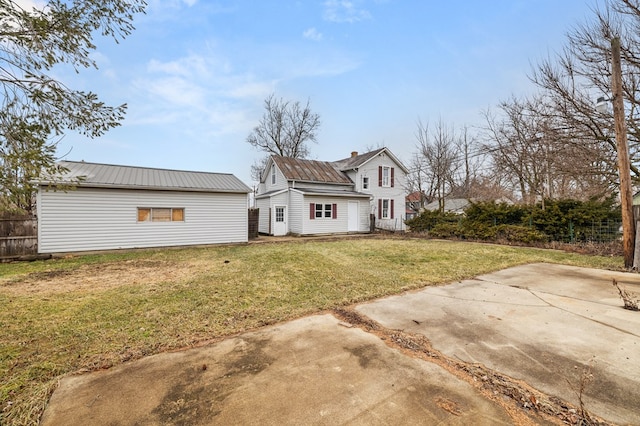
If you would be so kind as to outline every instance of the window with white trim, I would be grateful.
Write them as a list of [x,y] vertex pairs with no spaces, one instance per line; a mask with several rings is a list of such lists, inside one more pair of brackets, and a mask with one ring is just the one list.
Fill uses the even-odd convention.
[[330,204],[324,204],[316,203],[315,206],[315,217],[318,218],[331,218],[332,216],[332,205]]
[[319,219],[337,219],[337,204],[312,203],[310,205],[310,220]]
[[363,177],[362,180],[362,189],[364,190],[369,189],[369,177]]
[[390,200],[388,199],[382,199],[382,206],[381,217],[384,219],[389,219],[390,217]]
[[385,187],[390,187],[391,185],[391,167],[387,166],[382,166],[382,186]]
[[271,169],[271,184],[274,185],[276,184],[276,168],[274,164]]
[[137,222],[184,222],[184,208],[152,208],[148,207],[140,208],[137,208]]

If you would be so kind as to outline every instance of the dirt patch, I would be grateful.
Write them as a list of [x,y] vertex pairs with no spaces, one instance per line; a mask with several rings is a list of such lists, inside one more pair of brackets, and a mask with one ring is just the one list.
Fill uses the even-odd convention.
[[193,275],[202,265],[194,265],[183,262],[148,260],[143,259],[99,264],[84,265],[74,270],[56,270],[32,273],[18,277],[13,277],[4,279],[0,278],[0,291],[11,294],[19,295],[38,294],[54,294],[92,290],[105,290],[122,286],[139,284],[154,285],[164,282],[172,282],[179,281]]

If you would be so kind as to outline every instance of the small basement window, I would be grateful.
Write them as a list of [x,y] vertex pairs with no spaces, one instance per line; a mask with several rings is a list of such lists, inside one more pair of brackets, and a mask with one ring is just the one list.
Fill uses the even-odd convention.
[[146,208],[137,208],[137,222],[184,222],[184,208]]

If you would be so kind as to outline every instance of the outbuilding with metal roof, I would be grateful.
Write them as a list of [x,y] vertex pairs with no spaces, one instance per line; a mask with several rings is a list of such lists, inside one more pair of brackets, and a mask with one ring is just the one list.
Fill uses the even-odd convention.
[[44,179],[40,182],[36,202],[38,225],[38,253],[52,253],[155,247],[239,243],[248,242],[248,195],[251,189],[232,174],[174,170],[68,161],[63,161],[58,164],[66,171],[60,175]]

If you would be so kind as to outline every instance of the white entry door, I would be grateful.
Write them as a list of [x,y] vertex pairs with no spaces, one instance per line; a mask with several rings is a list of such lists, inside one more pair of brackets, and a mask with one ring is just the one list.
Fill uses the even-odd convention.
[[273,231],[273,235],[278,236],[286,235],[287,233],[286,208],[286,206],[274,206],[274,216],[273,218],[274,222]]
[[359,202],[355,201],[348,201],[348,232],[355,232],[359,231]]

